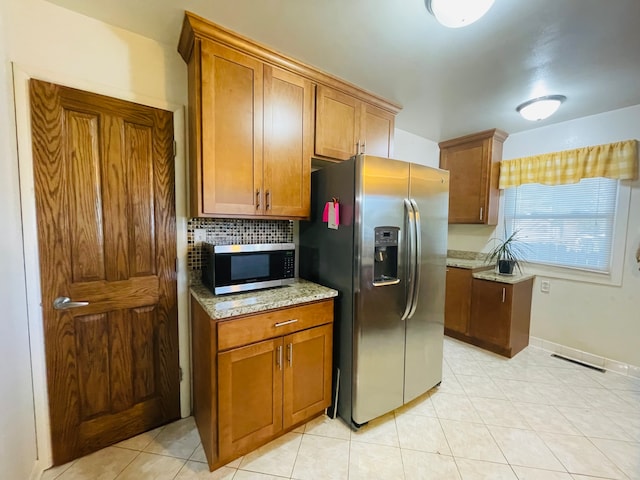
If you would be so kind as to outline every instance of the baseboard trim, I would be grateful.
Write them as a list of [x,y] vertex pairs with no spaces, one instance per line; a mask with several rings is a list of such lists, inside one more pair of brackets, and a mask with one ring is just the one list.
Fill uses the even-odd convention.
[[640,367],[593,354],[560,344],[548,341],[534,336],[530,336],[530,345],[561,356],[593,367],[640,379]]

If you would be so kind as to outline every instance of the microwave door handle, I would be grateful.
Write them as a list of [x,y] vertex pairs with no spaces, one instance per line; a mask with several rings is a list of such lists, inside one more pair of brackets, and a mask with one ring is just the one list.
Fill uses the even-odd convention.
[[411,204],[413,208],[415,221],[414,224],[415,252],[414,267],[414,277],[415,279],[413,287],[413,299],[411,308],[408,317],[409,319],[413,317],[417,308],[419,297],[421,278],[421,264],[422,250],[421,227],[421,220],[418,206],[415,200],[411,199]]
[[415,256],[414,249],[415,249],[413,232],[414,230],[414,221],[415,217],[413,207],[408,199],[404,199],[404,203],[406,216],[404,242],[407,254],[406,256],[407,260],[405,271],[406,297],[405,308],[401,318],[402,321],[406,320],[410,313],[411,307],[413,303],[413,297],[414,291],[413,284],[415,280],[415,270],[413,267],[413,260]]

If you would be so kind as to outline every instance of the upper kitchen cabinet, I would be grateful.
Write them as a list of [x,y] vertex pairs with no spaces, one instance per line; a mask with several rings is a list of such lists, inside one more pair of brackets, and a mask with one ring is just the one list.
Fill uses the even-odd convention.
[[210,39],[193,37],[189,59],[190,191],[191,216],[304,218],[310,214],[310,160],[313,152],[314,86],[308,79],[266,63],[252,55]]
[[263,190],[263,106],[264,92],[262,63],[248,56],[209,41],[201,41],[200,46],[200,100],[194,108],[199,114],[200,122],[196,122],[194,145],[198,145],[202,154],[191,163],[191,190],[194,212],[198,216],[222,214],[257,215],[264,213]]
[[[189,98],[189,176],[190,216],[299,219],[308,218],[310,211],[311,158],[314,154],[314,143],[326,145],[317,155],[330,159],[345,159],[356,153],[356,142],[369,154],[389,156],[392,148],[394,119],[400,107],[384,99],[214,24],[186,11],[178,49],[188,66]],[[316,136],[317,121],[322,129],[321,137]],[[316,116],[316,108],[322,109],[323,114]]]
[[311,158],[313,151],[314,84],[309,80],[297,75],[269,65],[264,65],[264,143],[263,147],[264,203],[265,214],[286,218],[308,217],[310,212],[310,190]]
[[499,163],[502,157],[502,144],[509,135],[505,132],[497,129],[493,129],[439,143],[440,151],[440,168],[450,171],[449,224],[478,224],[495,225],[498,219],[499,193],[498,187]]
[[316,117],[315,154],[324,157],[345,160],[358,153],[363,153],[383,157],[391,157],[393,153],[393,144],[395,113],[388,111],[326,86],[319,85],[316,94]]

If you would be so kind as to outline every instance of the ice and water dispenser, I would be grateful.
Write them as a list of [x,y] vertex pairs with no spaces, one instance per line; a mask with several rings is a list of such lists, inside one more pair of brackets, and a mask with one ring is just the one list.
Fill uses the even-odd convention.
[[375,227],[374,260],[374,274],[373,285],[377,286],[394,285],[400,282],[398,275],[398,245],[399,227]]

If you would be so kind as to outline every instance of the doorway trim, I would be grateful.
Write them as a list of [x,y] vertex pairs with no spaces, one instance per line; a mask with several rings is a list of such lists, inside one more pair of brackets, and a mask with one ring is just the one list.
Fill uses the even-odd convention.
[[178,326],[179,346],[179,364],[183,374],[180,386],[180,403],[181,417],[188,417],[191,412],[190,332],[188,317],[188,299],[189,295],[187,253],[187,191],[186,160],[187,147],[186,140],[185,106],[103,85],[77,79],[63,73],[44,70],[12,62],[21,208],[21,215],[27,300],[27,308],[35,422],[36,429],[37,461],[30,478],[39,479],[43,470],[52,467],[52,453],[50,432],[43,321],[42,314],[34,180],[29,95],[29,79],[34,78],[173,112],[174,138],[176,143],[175,172],[177,275]]

